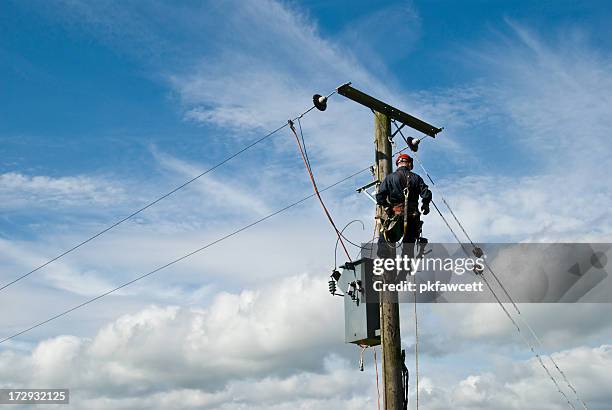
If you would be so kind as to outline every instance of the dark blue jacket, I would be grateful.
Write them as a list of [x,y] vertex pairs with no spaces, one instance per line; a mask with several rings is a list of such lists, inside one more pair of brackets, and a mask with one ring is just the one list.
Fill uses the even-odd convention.
[[420,196],[424,204],[429,204],[432,198],[432,193],[419,175],[410,171],[407,167],[402,166],[392,173],[386,176],[379,188],[376,198],[377,204],[385,206],[396,205],[404,202],[404,195],[403,190],[407,185],[409,189],[408,204],[416,208],[418,205],[418,197]]

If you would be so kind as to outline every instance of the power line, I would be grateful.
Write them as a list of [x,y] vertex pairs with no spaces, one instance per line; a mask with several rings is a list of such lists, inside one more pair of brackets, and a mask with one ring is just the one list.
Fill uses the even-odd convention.
[[[481,276],[483,280],[508,318],[513,323],[519,334],[530,350],[536,357],[540,364],[554,384],[559,392],[567,402],[571,408],[576,409],[568,397],[561,389],[558,383],[542,360],[541,355],[536,352],[532,343],[526,338],[518,324],[503,305],[501,301],[483,274]],[[506,288],[491,267],[485,260],[485,265],[491,273],[493,277],[509,300],[527,328],[538,344],[543,350],[543,345],[534,330],[522,315],[521,312]],[[550,354],[549,358],[564,380],[567,385],[585,410],[587,409],[586,403],[582,399],[566,375],[558,365]],[[443,202],[455,221],[458,225],[474,249],[474,254],[479,249],[474,243],[461,222],[458,218],[453,210],[442,194],[440,194]],[[464,252],[469,256],[470,255],[459,238],[435,203],[432,202],[437,212]],[[413,155],[433,186],[437,186],[423,164],[415,153]],[[408,140],[403,134],[395,122],[394,126],[408,145]]]
[[[486,267],[491,273],[493,277],[509,300],[520,318],[531,334],[540,348],[544,350],[543,344],[534,330],[523,316],[520,310],[509,293],[488,262],[485,259],[484,263]],[[586,410],[587,408],[586,404],[579,395],[577,391],[567,377],[564,371],[557,364],[552,355],[548,355],[550,360],[561,375],[568,386],[582,406]],[[478,248],[474,242],[453,210],[442,194],[440,193],[441,199],[460,228],[465,236],[473,247],[475,252]],[[464,252],[467,252],[456,234],[443,216],[434,202],[434,206],[457,241],[461,246]],[[434,187],[436,184],[427,170],[414,152],[414,157]],[[396,128],[396,134],[398,131],[408,145],[408,140],[401,131],[402,126],[398,127],[396,121],[393,122]],[[537,355],[531,345],[529,345],[530,349]],[[510,317],[513,323],[518,327],[515,321]],[[428,136],[420,138],[423,139]]]
[[[211,242],[172,261],[122,284],[108,291],[60,313],[19,332],[0,340],[1,344],[68,314],[76,310],[143,279],[188,258],[208,248],[242,232],[293,207],[298,205],[315,196],[316,192],[275,211],[257,220],[234,231]],[[368,166],[318,191],[323,192],[333,188],[338,185],[368,170]]]
[[[68,254],[74,251],[137,215],[180,190],[198,179],[220,167],[234,158],[274,135],[279,131],[288,126],[288,123],[286,123],[244,147],[215,165],[209,168],[203,172],[180,185],[146,205],[114,223],[102,230],[47,261],[28,272],[1,286],[0,291],[1,291],[47,266]],[[313,110],[314,105],[294,119],[301,119],[308,113]],[[328,97],[334,93],[333,91]]]
[[[535,350],[532,344],[525,337],[522,333],[518,323],[513,319],[497,297],[483,274],[483,279],[508,317],[515,326],[517,330],[548,375],[552,379],[559,391],[564,397],[572,408],[576,408],[570,402],[564,392],[562,392],[553,376],[543,362],[541,357]],[[523,316],[517,305],[495,272],[485,258],[484,264],[511,303],[518,315],[533,337],[541,349],[545,348],[534,330]],[[582,399],[575,388],[569,380],[564,372],[557,364],[552,355],[548,355],[549,359],[560,374],[569,388],[574,394],[585,410],[587,409],[586,403]],[[445,198],[441,195],[442,200],[456,222],[472,246],[474,250],[478,249],[455,214]],[[444,217],[442,217],[445,223],[465,252],[469,257],[469,252],[467,252],[463,245]],[[436,185],[422,163],[415,154],[415,158],[431,182],[434,187]],[[434,205],[438,213],[442,216],[441,211]]]
[[[518,324],[510,314],[497,295],[489,283],[484,274],[480,275],[480,276],[495,299],[507,317],[512,323],[523,340],[528,346],[531,351],[537,358],[541,366],[545,371],[559,392],[567,402],[571,408],[575,409],[575,408],[565,393],[561,389],[557,381],[543,362],[540,355],[536,353],[532,345],[522,332],[520,327]],[[462,249],[467,256],[472,256],[466,249],[452,228],[447,220],[432,200],[435,209],[448,228],[451,232]]]

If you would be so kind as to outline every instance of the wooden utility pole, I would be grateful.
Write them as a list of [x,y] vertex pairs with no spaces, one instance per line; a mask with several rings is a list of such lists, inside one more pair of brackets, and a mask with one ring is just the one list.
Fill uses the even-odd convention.
[[[390,124],[391,119],[433,138],[442,130],[422,120],[404,112],[351,86],[351,83],[346,83],[336,89],[339,94],[367,107],[374,112],[375,124],[376,176],[379,181],[383,181],[386,176],[392,172],[393,161],[391,144],[389,140],[391,135]],[[384,406],[385,410],[401,410],[403,405],[403,395],[401,347],[398,296],[397,292],[381,292],[380,309],[380,330],[383,360]],[[382,281],[391,282],[389,275],[386,271]],[[377,208],[377,216],[381,217],[382,210]]]
[[[401,356],[401,348],[399,306],[396,292],[383,292],[381,296],[380,311],[380,327],[383,362],[384,410],[401,410],[403,403],[402,367]],[[391,132],[390,118],[386,115],[375,111],[374,116],[375,122],[376,176],[379,181],[383,181],[386,176],[392,172],[393,157],[392,148],[389,139]],[[381,218],[382,210],[377,206],[377,216]],[[390,277],[386,274],[382,277],[386,281]]]

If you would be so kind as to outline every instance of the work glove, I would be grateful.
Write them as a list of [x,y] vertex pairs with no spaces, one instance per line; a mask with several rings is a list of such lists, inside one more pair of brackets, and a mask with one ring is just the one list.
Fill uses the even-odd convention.
[[430,212],[429,203],[423,203],[421,207],[421,211],[423,215],[427,215]]

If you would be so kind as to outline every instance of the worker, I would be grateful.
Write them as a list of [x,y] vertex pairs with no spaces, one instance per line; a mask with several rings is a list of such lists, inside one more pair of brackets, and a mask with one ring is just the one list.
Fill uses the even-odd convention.
[[402,153],[396,159],[397,170],[386,176],[379,187],[376,197],[377,204],[383,207],[386,214],[382,216],[383,220],[381,232],[378,242],[378,257],[395,257],[395,243],[401,239],[403,244],[402,254],[414,257],[414,244],[420,236],[422,224],[418,207],[418,199],[420,195],[422,203],[420,211],[426,216],[429,212],[429,205],[432,199],[432,194],[428,187],[419,175],[412,172],[413,166],[413,160],[408,154]]

